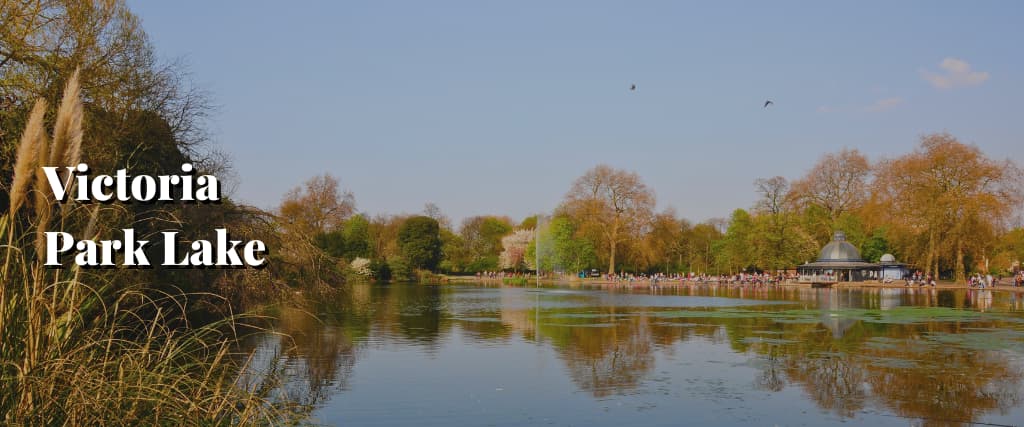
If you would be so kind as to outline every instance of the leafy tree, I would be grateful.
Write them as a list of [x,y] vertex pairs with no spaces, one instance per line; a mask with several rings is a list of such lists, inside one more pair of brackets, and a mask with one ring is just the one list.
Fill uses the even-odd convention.
[[329,255],[347,260],[353,260],[357,258],[370,258],[369,223],[363,215],[355,215],[342,223],[337,229],[327,232],[317,234],[314,239],[315,245]]
[[951,269],[957,281],[964,281],[969,258],[983,258],[996,240],[997,233],[1009,219],[1022,198],[1020,169],[1011,160],[1000,161],[989,159],[976,146],[964,144],[948,133],[925,135],[915,151],[899,158],[883,161],[879,167],[874,192],[902,252],[927,271],[936,275],[942,270]]
[[464,246],[465,261],[470,266],[469,271],[497,270],[498,266],[498,257],[502,250],[501,239],[513,231],[511,222],[507,217],[485,216],[476,216],[464,220],[458,233]]
[[677,218],[674,210],[670,209],[654,216],[649,231],[645,236],[638,254],[644,259],[644,270],[669,271],[680,271],[683,265],[682,261],[686,249],[684,239],[685,234],[690,228],[688,221]]
[[642,181],[638,174],[622,170],[618,170],[606,165],[597,165],[575,181],[564,201],[561,209],[573,218],[582,228],[586,229],[585,234],[595,236],[601,243],[594,245],[602,247],[607,255],[608,273],[614,273],[616,269],[616,257],[619,244],[628,239],[641,236],[650,221],[655,203],[654,194]]
[[440,236],[442,244],[442,260],[439,265],[439,269],[444,272],[461,272],[466,271],[468,256],[463,239],[459,234],[455,233],[450,229],[442,226],[440,229]]
[[382,260],[371,260],[370,269],[373,276],[376,280],[383,281],[388,281],[392,279],[392,273],[391,268],[387,262]]
[[752,217],[745,209],[735,209],[730,217],[729,225],[724,237],[718,247],[716,260],[718,264],[730,273],[742,270],[749,266],[753,259],[753,251],[752,242],[754,231],[754,223]]
[[342,231],[345,246],[344,255],[346,259],[354,259],[358,257],[367,258],[371,257],[371,247],[369,231],[370,224],[364,215],[354,215],[343,223]]
[[817,246],[811,236],[799,228],[793,210],[788,181],[780,175],[772,178],[755,180],[755,186],[761,197],[755,207],[755,228],[750,242],[753,249],[753,260],[759,269],[776,270],[788,268],[805,260],[816,252]]
[[725,257],[723,248],[725,241],[719,227],[711,222],[704,222],[694,226],[687,234],[685,239],[686,245],[686,252],[690,255],[687,262],[690,271],[704,273],[720,273],[723,265],[719,260]]
[[[410,268],[436,270],[441,260],[442,252],[442,244],[438,220],[425,216],[415,216],[406,220],[399,229],[398,236],[398,244],[403,258]],[[395,269],[396,275],[399,269]]]
[[369,222],[368,232],[372,258],[387,260],[396,257],[400,256],[400,250],[398,242],[398,237],[399,229],[408,217],[396,215],[375,215]]
[[343,233],[339,230],[317,234],[314,239],[314,244],[325,253],[336,258],[344,258],[346,254],[346,242]]
[[537,227],[538,219],[538,215],[532,215],[534,216],[529,216],[523,219],[523,221],[519,224],[518,228],[523,229],[532,229]]
[[[586,239],[578,235],[576,226],[569,218],[562,216],[555,216],[540,232],[540,261],[542,270],[553,271],[561,270],[571,272],[577,272],[597,265],[596,253],[592,244]],[[534,260],[537,256],[537,241],[531,241],[527,247],[526,260]]]
[[878,262],[882,255],[891,252],[890,244],[885,237],[885,229],[877,229],[861,246],[861,255],[864,260],[871,262]]
[[1007,273],[1012,272],[1014,268],[1021,268],[1021,262],[1024,261],[1024,228],[1017,227],[1002,235],[993,251],[994,255],[989,264],[989,269],[999,273]]

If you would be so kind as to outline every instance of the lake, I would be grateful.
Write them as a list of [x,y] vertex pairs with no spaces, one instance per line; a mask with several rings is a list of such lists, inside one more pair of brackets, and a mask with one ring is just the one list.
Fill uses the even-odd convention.
[[285,379],[278,391],[301,403],[312,423],[330,425],[504,426],[523,425],[629,426],[640,425],[959,425],[973,423],[1024,425],[1024,294],[989,290],[748,288],[713,286],[633,290],[592,288],[393,284],[389,285],[355,285],[334,300],[320,302],[306,311],[290,309],[277,312],[276,331],[251,338],[257,368],[278,360]]

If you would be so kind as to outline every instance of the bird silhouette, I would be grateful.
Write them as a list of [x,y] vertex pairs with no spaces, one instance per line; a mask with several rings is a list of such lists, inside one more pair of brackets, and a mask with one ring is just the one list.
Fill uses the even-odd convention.
[[635,84],[631,84],[630,89],[630,91],[636,91],[637,87],[637,85]]
[[766,100],[764,104],[763,108],[767,108],[769,105],[773,105],[774,104],[773,101],[769,100]]

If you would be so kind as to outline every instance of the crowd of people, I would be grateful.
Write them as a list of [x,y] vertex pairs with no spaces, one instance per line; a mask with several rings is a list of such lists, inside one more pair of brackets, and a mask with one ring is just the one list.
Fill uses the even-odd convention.
[[663,273],[647,274],[641,273],[637,274],[621,272],[614,274],[604,274],[600,277],[605,281],[617,286],[672,286],[694,284],[750,285],[762,286],[778,284],[797,280],[797,276],[793,274],[778,273],[774,275],[766,272],[762,273],[739,273],[731,275],[714,275],[691,273],[679,273],[667,274]]
[[475,276],[479,279],[493,279],[516,278],[531,278],[536,276],[531,272],[522,272],[492,271],[484,271],[482,272],[477,272]]
[[[787,272],[771,273],[740,273],[728,275],[715,275],[691,273],[655,273],[651,274],[619,272],[614,274],[603,273],[599,277],[601,281],[616,286],[668,286],[694,284],[747,285],[772,285],[797,282],[801,279],[797,274]],[[968,287],[981,289],[999,286],[1003,279],[1001,276],[985,275],[976,273],[968,277]],[[484,271],[476,273],[477,279],[536,278],[533,272]],[[917,271],[905,277],[906,286],[936,286],[936,278],[931,274]],[[1024,287],[1024,269],[1009,277],[1009,285],[1016,287]],[[822,281],[835,281],[836,277],[826,274],[815,278]],[[586,271],[576,276],[586,277]]]
[[906,278],[907,281],[905,286],[927,286],[936,287],[936,280],[931,273],[925,274],[920,271],[916,271],[912,274]]

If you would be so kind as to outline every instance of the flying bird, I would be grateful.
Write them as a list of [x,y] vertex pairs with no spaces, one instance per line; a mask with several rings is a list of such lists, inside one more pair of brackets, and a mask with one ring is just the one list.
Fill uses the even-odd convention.
[[769,105],[773,105],[774,104],[773,101],[769,100],[766,100],[764,104],[763,108],[767,108]]
[[636,91],[637,87],[637,85],[635,84],[631,84],[630,89],[630,91]]

